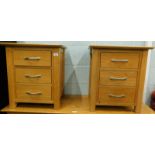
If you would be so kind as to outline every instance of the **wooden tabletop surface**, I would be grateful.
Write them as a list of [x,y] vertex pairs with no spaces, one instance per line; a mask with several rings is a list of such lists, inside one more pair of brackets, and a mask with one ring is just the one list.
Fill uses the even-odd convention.
[[51,47],[55,48],[53,47],[58,48],[65,48],[65,46],[57,44],[52,44],[54,45],[48,44],[34,44],[20,43],[9,43],[3,42],[5,43],[1,42],[0,41],[0,46],[13,47],[38,47],[38,48],[42,47],[49,48],[47,47]]
[[91,50],[92,49],[94,48],[97,49],[127,49],[125,50],[129,49],[127,50],[134,49],[132,50],[136,49],[135,50],[139,49],[143,50],[150,49],[154,49],[154,47],[150,46],[120,46],[106,45],[90,45]]

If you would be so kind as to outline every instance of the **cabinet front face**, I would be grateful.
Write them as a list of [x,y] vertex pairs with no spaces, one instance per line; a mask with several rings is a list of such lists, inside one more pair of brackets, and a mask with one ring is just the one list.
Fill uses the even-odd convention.
[[109,50],[109,54],[107,49],[105,52],[103,51],[100,52],[100,61],[99,82],[99,88],[98,92],[99,92],[97,104],[100,105],[104,105],[125,106],[131,106],[135,105],[135,93],[137,82],[137,78],[138,70],[140,62],[140,54],[135,51],[136,52],[128,51],[120,52],[119,50],[113,51],[115,50]]
[[146,48],[145,50],[141,49],[114,49],[116,48],[108,49],[104,49],[104,46],[103,49],[101,47],[100,49],[96,48],[92,48],[91,55],[91,62],[90,85],[90,105],[91,111],[94,111],[96,106],[104,105],[107,106],[131,106],[136,112],[140,111],[141,104],[142,104],[144,85],[146,66],[147,58],[147,54],[148,50]]
[[54,104],[55,108],[59,108],[60,104],[61,92],[63,82],[63,67],[64,67],[62,63],[64,58],[63,55],[63,49],[59,48],[51,48],[19,47],[9,47],[6,49],[7,61],[8,78],[9,88],[10,104],[10,108],[16,108],[17,104],[19,103],[50,104]]

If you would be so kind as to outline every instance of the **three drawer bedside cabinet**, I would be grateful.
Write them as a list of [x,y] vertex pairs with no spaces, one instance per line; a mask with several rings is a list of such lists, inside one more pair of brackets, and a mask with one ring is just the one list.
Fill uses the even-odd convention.
[[64,47],[60,45],[54,45],[34,44],[9,43],[5,45],[6,54],[7,72],[8,77],[9,99],[9,109],[15,109],[19,103],[31,105],[36,105],[38,104],[43,105],[47,104],[50,105],[54,105],[54,109],[60,109],[61,97],[63,93],[64,81]]
[[135,113],[140,113],[143,102],[143,97],[145,78],[147,63],[147,57],[149,49],[152,49],[152,47],[139,47],[117,46],[105,46],[94,45],[90,46],[91,54],[91,59],[90,82],[90,110],[94,112],[97,106],[117,106],[130,107]]

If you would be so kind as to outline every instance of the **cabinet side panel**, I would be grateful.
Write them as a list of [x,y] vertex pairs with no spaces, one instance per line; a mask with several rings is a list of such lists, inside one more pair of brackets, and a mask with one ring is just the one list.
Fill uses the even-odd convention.
[[52,63],[53,69],[53,88],[52,86],[53,92],[54,108],[57,109],[61,108],[60,107],[60,103],[61,91],[61,66],[60,68],[61,64],[61,52],[59,48],[54,48],[56,49],[52,49],[52,58],[53,62],[52,60],[53,65]]
[[97,105],[98,92],[98,88],[99,76],[100,60],[100,51],[95,49],[92,49],[91,54],[92,54],[91,61],[91,65],[90,80],[90,109],[91,111],[95,111],[96,103]]
[[14,71],[13,56],[12,48],[6,48],[6,53],[7,69],[8,80],[9,96],[9,105],[11,109],[12,107],[12,109],[16,107],[15,98],[15,84]]
[[136,107],[135,111],[136,113],[140,113],[141,112],[142,104],[145,104],[143,103],[144,87],[145,79],[146,75],[146,71],[147,61],[148,51],[143,51],[142,55],[141,56],[141,63],[139,73],[138,87],[137,90],[136,103]]
[[64,51],[65,50],[61,49],[60,58],[60,64],[61,62],[60,66],[60,70],[61,76],[60,74],[61,79],[60,81],[61,83],[60,85],[60,89],[61,93],[60,91],[61,96],[60,97],[63,95],[64,87],[64,67],[65,63],[64,56]]

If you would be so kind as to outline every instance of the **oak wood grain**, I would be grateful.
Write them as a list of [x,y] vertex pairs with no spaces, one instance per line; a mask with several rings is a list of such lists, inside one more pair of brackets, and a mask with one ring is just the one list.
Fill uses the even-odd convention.
[[47,83],[51,84],[52,82],[51,76],[52,77],[51,73],[51,69],[45,68],[30,68],[16,67],[15,70],[15,78],[17,83],[27,83],[42,84],[40,83],[44,84],[48,84]]
[[132,53],[128,53],[124,52],[123,54],[118,52],[119,53],[113,53],[103,52],[101,55],[101,67],[104,68],[108,68],[123,69],[137,69],[139,65],[139,53],[136,52]]
[[137,80],[137,71],[123,70],[124,71],[120,70],[101,70],[100,73],[100,85],[110,85],[125,86],[136,86]]

